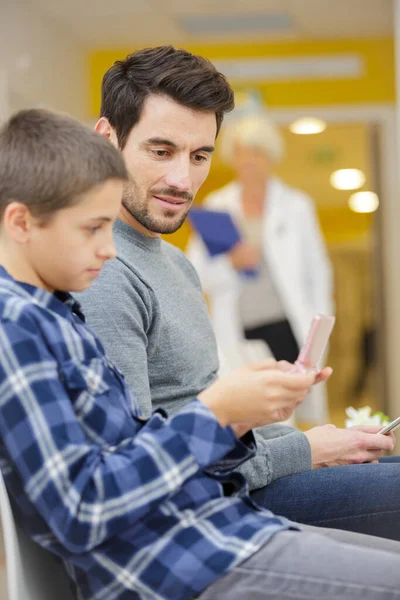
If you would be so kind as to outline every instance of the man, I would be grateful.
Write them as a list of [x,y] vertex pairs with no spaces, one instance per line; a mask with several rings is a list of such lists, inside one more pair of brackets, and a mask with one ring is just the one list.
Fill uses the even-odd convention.
[[[136,52],[111,67],[103,79],[101,117],[95,128],[120,148],[130,174],[130,182],[125,184],[120,218],[114,228],[118,258],[108,262],[94,285],[79,297],[89,322],[105,345],[107,352],[124,374],[139,403],[144,417],[150,416],[153,407],[163,407],[169,412],[177,411],[214,381],[218,372],[216,345],[197,275],[182,252],[161,240],[160,234],[175,232],[184,222],[196,193],[208,175],[214,145],[224,113],[233,108],[233,94],[224,77],[205,59],[170,47],[159,47]],[[272,425],[256,432],[257,455],[240,468],[258,501],[277,513],[298,521],[355,530],[400,540],[400,526],[392,516],[398,512],[400,487],[397,464],[350,465],[354,463],[374,463],[393,442],[377,434],[378,428],[338,429],[331,425],[316,427],[305,433],[287,427]],[[388,492],[378,497],[377,490],[383,488]],[[320,467],[344,465],[333,470]]]

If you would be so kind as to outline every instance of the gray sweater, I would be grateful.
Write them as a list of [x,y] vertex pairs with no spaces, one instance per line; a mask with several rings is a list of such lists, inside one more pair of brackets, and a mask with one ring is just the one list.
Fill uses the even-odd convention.
[[[160,239],[146,237],[118,219],[114,227],[114,236],[119,257],[108,262],[100,275],[88,290],[76,295],[89,324],[95,331],[104,345],[107,354],[124,374],[144,417],[148,417],[155,408],[161,407],[170,412],[175,412],[213,382],[218,374],[218,360],[216,344],[198,277],[192,265],[180,250]],[[311,470],[311,452],[306,435],[292,428],[276,425],[258,429],[255,433],[257,448],[257,455],[241,467],[251,489],[257,489],[283,476]]]

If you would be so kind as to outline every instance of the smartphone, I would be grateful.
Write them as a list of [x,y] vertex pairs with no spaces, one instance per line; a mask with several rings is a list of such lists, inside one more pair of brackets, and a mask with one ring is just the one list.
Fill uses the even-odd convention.
[[394,420],[381,429],[381,430],[377,433],[385,435],[392,431],[393,431],[400,426],[400,417],[399,417]]
[[325,350],[335,322],[335,316],[318,314],[313,318],[309,332],[305,343],[301,349],[298,357],[295,363],[295,367],[292,371],[311,370],[318,374],[319,368],[319,364],[323,356]]

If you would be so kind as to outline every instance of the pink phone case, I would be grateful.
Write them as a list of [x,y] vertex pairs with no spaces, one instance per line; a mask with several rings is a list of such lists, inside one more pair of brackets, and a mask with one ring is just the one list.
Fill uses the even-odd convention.
[[318,314],[314,317],[305,343],[301,349],[298,358],[295,363],[296,367],[293,371],[308,370],[319,371],[319,363],[322,358],[335,322],[335,317],[327,315]]

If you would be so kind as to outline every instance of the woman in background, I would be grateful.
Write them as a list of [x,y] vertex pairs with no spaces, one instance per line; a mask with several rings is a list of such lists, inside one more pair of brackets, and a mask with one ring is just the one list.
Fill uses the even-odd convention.
[[[292,362],[296,360],[299,348],[304,343],[312,318],[318,313],[333,314],[331,269],[315,212],[312,200],[300,190],[291,188],[273,174],[274,167],[283,156],[283,140],[277,128],[265,114],[251,114],[228,123],[222,132],[221,147],[223,160],[235,170],[236,179],[207,197],[204,206],[209,209],[230,212],[241,233],[241,241],[228,253],[211,258],[201,240],[196,235],[189,243],[187,254],[197,270],[205,292],[209,298],[211,316],[222,358],[244,356],[245,340],[262,341],[266,352],[271,354],[278,360],[284,359]],[[323,385],[316,387],[311,396],[296,413],[297,419],[322,423],[328,420],[326,391]],[[255,275],[244,274],[253,270]]]

